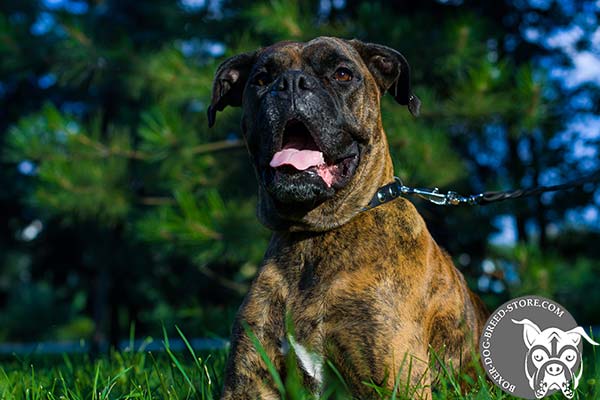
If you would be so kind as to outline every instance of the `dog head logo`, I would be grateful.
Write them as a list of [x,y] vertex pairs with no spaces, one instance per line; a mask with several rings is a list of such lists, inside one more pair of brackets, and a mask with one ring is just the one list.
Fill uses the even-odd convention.
[[570,399],[574,397],[574,392],[578,385],[583,372],[583,368],[579,346],[582,337],[594,345],[599,345],[587,335],[582,327],[577,327],[567,331],[552,327],[542,330],[534,323],[528,319],[518,321],[513,319],[512,323],[523,325],[523,340],[528,350],[525,359],[525,371],[530,387],[534,392],[536,398],[540,399],[548,395],[550,391],[561,391],[566,398]]

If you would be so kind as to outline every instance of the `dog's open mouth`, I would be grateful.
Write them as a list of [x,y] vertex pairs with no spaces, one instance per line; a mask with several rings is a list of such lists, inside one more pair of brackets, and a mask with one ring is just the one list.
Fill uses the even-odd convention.
[[282,141],[282,148],[273,155],[269,165],[281,173],[293,174],[302,172],[311,175],[318,175],[327,186],[336,188],[344,186],[353,174],[358,163],[359,151],[355,141],[341,156],[333,157],[326,154],[320,149],[306,125],[297,119],[292,119],[285,124]]

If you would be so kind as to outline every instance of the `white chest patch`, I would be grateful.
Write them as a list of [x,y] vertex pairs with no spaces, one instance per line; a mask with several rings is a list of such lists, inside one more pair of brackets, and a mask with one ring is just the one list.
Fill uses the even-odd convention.
[[305,372],[320,384],[323,384],[323,360],[322,356],[314,352],[310,352],[303,346],[297,342],[292,335],[288,335],[282,341],[280,349],[283,355],[287,355],[291,347],[294,351],[301,367]]

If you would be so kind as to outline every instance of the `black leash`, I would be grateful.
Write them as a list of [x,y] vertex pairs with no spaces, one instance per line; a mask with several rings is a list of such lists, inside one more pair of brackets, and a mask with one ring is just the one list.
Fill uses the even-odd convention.
[[434,204],[444,206],[471,205],[485,205],[501,201],[510,200],[537,195],[542,193],[569,189],[577,187],[590,182],[596,182],[600,181],[600,169],[592,174],[560,184],[555,185],[505,191],[490,191],[472,195],[465,196],[453,191],[449,191],[445,193],[441,193],[438,188],[412,188],[407,186],[397,177],[394,178],[394,182],[381,187],[377,191],[375,195],[367,206],[362,209],[364,211],[393,200],[401,195],[416,195]]

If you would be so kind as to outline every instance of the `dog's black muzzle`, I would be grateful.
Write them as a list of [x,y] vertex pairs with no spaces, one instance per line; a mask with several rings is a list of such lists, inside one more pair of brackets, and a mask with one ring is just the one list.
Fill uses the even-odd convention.
[[[302,71],[292,70],[283,73],[266,88],[262,98],[252,136],[247,139],[257,142],[255,146],[250,145],[251,151],[255,152],[255,162],[263,185],[271,197],[279,204],[308,209],[312,208],[335,195],[336,191],[346,186],[354,174],[359,163],[362,146],[354,138],[335,97],[327,91],[323,84],[315,77]],[[272,167],[272,161],[277,153],[290,148],[301,151],[306,150],[322,154],[322,163],[305,169],[298,169],[293,163]]]

